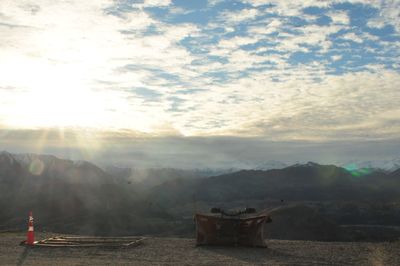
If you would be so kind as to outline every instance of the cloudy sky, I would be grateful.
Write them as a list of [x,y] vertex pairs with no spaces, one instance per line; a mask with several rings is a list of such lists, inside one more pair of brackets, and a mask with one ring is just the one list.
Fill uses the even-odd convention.
[[166,165],[230,165],[277,159],[286,161],[311,160],[333,161],[346,158],[389,158],[399,156],[400,138],[400,0],[304,0],[244,0],[238,1],[206,0],[127,0],[121,1],[99,0],[86,1],[70,0],[61,1],[45,0],[0,0],[0,148],[16,152],[47,152],[87,159],[119,159],[126,163],[144,163]]

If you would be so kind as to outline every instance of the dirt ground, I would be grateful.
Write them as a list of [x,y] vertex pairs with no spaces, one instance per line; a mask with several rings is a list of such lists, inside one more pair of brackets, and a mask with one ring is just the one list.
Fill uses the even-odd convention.
[[[25,238],[24,234],[10,233],[0,233],[0,265],[55,265],[59,266],[68,265],[342,265],[400,265],[400,242],[363,243],[345,242],[288,241],[284,240],[267,240],[268,248],[220,247],[196,247],[193,239],[167,238],[147,238],[142,245],[135,247],[114,249],[104,248],[29,248],[18,245]],[[36,233],[36,238],[41,239],[54,236],[53,234]]]

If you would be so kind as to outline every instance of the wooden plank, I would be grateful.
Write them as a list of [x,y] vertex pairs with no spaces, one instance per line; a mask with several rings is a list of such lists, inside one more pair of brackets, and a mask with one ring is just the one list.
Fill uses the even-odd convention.
[[88,241],[86,237],[77,237],[79,238],[72,237],[72,239],[68,237],[54,237],[52,238],[46,239],[36,242],[34,246],[41,247],[133,247],[139,245],[142,241],[146,239],[145,237],[132,237],[120,239],[113,238],[101,239],[103,238],[96,239],[96,237],[90,237]]

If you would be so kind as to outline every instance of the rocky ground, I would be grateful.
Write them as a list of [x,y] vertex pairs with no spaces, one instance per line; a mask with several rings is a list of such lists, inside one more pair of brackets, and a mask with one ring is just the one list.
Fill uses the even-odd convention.
[[[167,238],[148,238],[138,247],[113,249],[107,248],[27,248],[18,244],[25,238],[24,234],[18,233],[0,233],[0,265],[55,265],[59,266],[66,265],[342,265],[400,265],[400,242],[381,242],[377,243],[355,242],[328,242],[273,240],[267,240],[269,248],[221,247],[196,247],[193,239]],[[36,238],[41,239],[54,236],[54,234],[36,233]]]

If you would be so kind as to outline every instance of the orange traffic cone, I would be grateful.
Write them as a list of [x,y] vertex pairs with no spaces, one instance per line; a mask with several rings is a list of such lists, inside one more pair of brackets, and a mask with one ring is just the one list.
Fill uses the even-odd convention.
[[29,215],[28,228],[26,244],[29,245],[34,245],[34,231],[33,220],[32,211],[30,211]]

